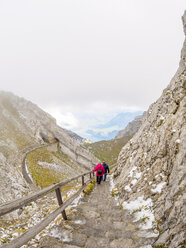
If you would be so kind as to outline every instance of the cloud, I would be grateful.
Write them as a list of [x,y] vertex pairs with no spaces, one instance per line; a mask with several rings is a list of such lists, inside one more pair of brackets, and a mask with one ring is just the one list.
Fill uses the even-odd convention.
[[[58,125],[62,127],[73,131],[79,135],[87,138],[92,139],[92,135],[93,133],[103,137],[105,137],[110,133],[117,130],[122,129],[115,125],[110,126],[112,127],[99,128],[99,126],[108,122],[119,113],[128,112],[132,113],[139,111],[143,111],[145,110],[135,106],[123,106],[115,104],[100,101],[96,102],[87,104],[83,107],[78,105],[52,105],[44,108],[44,110],[53,116],[56,120]],[[91,129],[91,134],[90,132]]]
[[61,112],[60,108],[58,107],[54,107],[56,108],[50,108],[46,110],[49,113],[56,119],[58,125],[64,128],[71,130],[78,128],[79,124],[79,122],[72,113],[68,112],[65,113]]
[[102,129],[98,128],[94,128],[91,130],[95,133],[99,133],[101,136],[106,137],[107,137],[109,133],[111,133],[113,131],[118,130],[119,131],[120,130],[118,126],[114,126],[106,128]]
[[[1,3],[0,12],[0,31],[0,66],[1,70],[0,79],[5,88],[8,87],[20,93],[32,94],[33,99],[47,103],[50,99],[48,95],[59,104],[80,102],[84,104],[102,99],[107,102],[126,103],[130,105],[146,106],[146,103],[150,104],[151,99],[155,99],[173,74],[176,69],[180,55],[180,49],[183,38],[181,19],[185,6],[185,1],[181,1],[159,0],[153,1],[145,0],[140,1],[136,0],[127,1],[113,0],[77,1],[64,1],[54,0],[53,2],[44,0],[36,1],[12,1],[8,0]],[[143,94],[145,89],[148,94]],[[170,9],[167,11],[167,4]]]
[[139,109],[145,109],[160,96],[162,91],[168,84],[175,72],[179,62],[180,52],[184,38],[181,20],[185,7],[185,0],[174,1],[166,0],[151,1],[147,0],[101,0],[87,1],[81,0],[77,1],[73,0],[64,1],[58,0],[34,0],[30,1],[16,0],[0,1],[0,86],[2,90],[10,91],[37,104],[57,118],[59,124],[67,128],[78,129],[83,133],[85,126],[93,127],[97,123],[103,123],[117,113],[125,111],[133,111]]

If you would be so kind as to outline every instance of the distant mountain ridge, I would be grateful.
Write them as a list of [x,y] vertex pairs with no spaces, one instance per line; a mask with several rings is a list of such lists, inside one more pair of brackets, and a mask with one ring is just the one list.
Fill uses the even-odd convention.
[[116,138],[115,137],[121,129],[125,128],[127,124],[131,121],[137,116],[141,115],[144,112],[142,111],[137,111],[133,112],[126,112],[120,113],[118,114],[106,123],[104,124],[98,125],[94,128],[88,130],[87,132],[89,136],[85,137],[87,138],[94,142],[100,141],[103,140],[110,140],[114,138]]
[[97,126],[99,127],[97,128],[107,128],[111,127],[116,126],[119,128],[123,128],[122,127],[127,125],[129,121],[133,120],[134,118],[144,112],[142,111],[137,111],[133,112],[123,112],[118,114],[105,124]]
[[135,117],[133,121],[129,122],[127,126],[126,125],[125,129],[119,131],[115,138],[117,139],[120,138],[127,136],[131,136],[135,134],[137,132],[141,125],[143,120],[145,117],[146,112],[145,111],[142,115]]

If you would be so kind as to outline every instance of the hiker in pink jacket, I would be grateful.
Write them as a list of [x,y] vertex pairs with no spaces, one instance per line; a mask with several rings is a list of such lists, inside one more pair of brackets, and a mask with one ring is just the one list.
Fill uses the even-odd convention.
[[94,167],[93,171],[96,171],[97,181],[98,184],[100,184],[103,176],[105,172],[104,166],[101,164],[97,164],[95,168]]

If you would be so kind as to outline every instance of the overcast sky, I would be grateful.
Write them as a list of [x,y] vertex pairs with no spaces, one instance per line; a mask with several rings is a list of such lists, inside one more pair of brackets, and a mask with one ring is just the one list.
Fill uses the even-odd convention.
[[110,116],[110,113],[126,110],[144,110],[161,95],[163,89],[168,85],[178,66],[180,53],[184,38],[181,17],[186,6],[185,0],[49,0],[0,0],[0,90],[10,91],[35,103],[60,119],[67,118],[69,123],[78,127],[79,123],[78,116],[93,113],[102,116]]

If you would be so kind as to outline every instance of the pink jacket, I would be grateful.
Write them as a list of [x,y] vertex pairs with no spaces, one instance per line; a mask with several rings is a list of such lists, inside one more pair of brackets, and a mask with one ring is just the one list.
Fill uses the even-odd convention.
[[[103,176],[105,172],[105,170],[102,164],[97,164],[96,167],[91,171],[96,171],[96,176]],[[102,174],[100,175],[98,175],[98,170],[101,169],[102,170]]]

